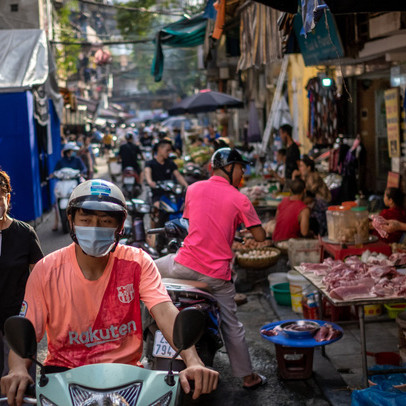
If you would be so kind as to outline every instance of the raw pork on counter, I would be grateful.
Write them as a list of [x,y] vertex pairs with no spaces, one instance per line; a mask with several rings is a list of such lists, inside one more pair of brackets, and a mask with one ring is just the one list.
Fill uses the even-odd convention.
[[312,264],[306,263],[301,265],[303,271],[312,273],[318,276],[323,276],[322,281],[331,297],[340,300],[346,300],[361,299],[377,297],[406,297],[406,276],[398,272],[395,267],[406,264],[406,253],[397,253],[392,255],[389,259],[385,258],[381,255],[367,255],[363,257],[369,262],[364,262],[357,256],[348,257],[345,262],[328,258],[321,264]]

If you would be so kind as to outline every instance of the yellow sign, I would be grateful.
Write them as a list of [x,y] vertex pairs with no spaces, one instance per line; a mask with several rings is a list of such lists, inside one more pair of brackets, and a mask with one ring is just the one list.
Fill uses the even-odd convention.
[[399,104],[400,100],[399,93],[399,88],[392,88],[384,92],[386,115],[387,129],[388,143],[389,157],[400,157],[400,126],[399,122],[400,118],[400,109]]

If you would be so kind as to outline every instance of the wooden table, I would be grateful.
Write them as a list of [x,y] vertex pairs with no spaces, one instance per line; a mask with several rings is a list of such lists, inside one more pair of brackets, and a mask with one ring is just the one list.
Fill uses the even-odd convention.
[[357,307],[358,318],[360,330],[361,350],[363,386],[368,387],[368,379],[367,360],[366,347],[365,322],[364,305],[373,305],[389,303],[400,302],[406,298],[400,297],[382,297],[348,300],[349,301],[335,299],[330,296],[322,282],[323,277],[315,275],[310,272],[304,272],[300,266],[294,268],[304,277],[324,295],[331,304],[335,306],[351,306],[353,305]]

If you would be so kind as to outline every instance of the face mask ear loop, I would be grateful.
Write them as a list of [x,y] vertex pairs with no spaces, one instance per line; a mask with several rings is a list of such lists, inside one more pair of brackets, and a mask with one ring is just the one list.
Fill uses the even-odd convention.
[[124,233],[124,229],[123,226],[124,224],[121,225],[121,229],[119,232],[119,229],[120,227],[117,228],[115,234],[115,243],[110,252],[114,252],[119,242],[120,237],[122,237]]

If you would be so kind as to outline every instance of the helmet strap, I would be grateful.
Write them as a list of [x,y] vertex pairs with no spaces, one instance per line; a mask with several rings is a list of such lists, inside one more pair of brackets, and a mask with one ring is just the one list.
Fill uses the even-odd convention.
[[231,186],[233,183],[233,175],[235,164],[236,163],[232,163],[231,169],[232,170],[228,171],[223,167],[219,168],[229,177],[229,182]]

